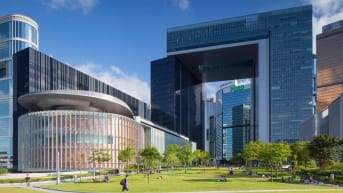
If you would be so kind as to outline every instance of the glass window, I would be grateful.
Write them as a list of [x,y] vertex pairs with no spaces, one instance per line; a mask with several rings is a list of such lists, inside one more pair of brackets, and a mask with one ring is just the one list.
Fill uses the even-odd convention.
[[9,22],[5,22],[5,23],[0,24],[0,39],[5,38],[9,38]]
[[0,59],[2,59],[9,58],[10,54],[9,56],[9,42],[7,41],[3,42],[0,42]]
[[[0,98],[4,97],[8,97],[11,96],[11,80],[9,79],[5,80],[0,80]],[[1,76],[1,67],[0,69],[0,78]]]
[[0,100],[0,116],[9,116],[11,113],[11,109],[10,100]]
[[9,118],[0,118],[0,136],[10,136],[12,135],[11,128],[11,119]]
[[3,152],[5,152],[10,155],[12,154],[11,146],[12,142],[12,138],[10,137],[0,137],[0,150],[1,154]]

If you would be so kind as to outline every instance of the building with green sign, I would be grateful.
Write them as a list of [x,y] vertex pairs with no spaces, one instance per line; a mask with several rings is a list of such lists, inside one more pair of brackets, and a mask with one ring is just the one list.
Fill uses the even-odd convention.
[[237,81],[233,81],[232,84],[226,85],[219,90],[216,94],[215,128],[215,132],[218,136],[214,143],[216,143],[215,157],[212,159],[219,160],[230,160],[231,157],[235,155],[241,150],[243,149],[244,145],[250,141],[253,134],[254,129],[251,125],[251,111],[250,109],[252,102],[251,86],[250,81],[245,81],[241,83]]

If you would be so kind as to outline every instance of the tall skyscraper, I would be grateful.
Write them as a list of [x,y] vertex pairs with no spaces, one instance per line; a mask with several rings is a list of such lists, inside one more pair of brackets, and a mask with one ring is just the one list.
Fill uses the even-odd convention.
[[12,130],[15,124],[14,119],[15,115],[14,114],[15,110],[13,104],[16,103],[16,98],[13,97],[13,87],[15,86],[13,82],[13,68],[12,55],[17,52],[25,48],[30,47],[37,49],[39,44],[38,37],[38,26],[36,22],[30,18],[22,15],[13,14],[1,17],[0,18],[0,167],[6,167],[11,168],[13,165],[13,158],[16,148],[12,143],[16,143],[14,139],[17,133]]
[[204,148],[204,129],[203,94],[204,90],[202,84],[206,82],[251,78],[252,101],[251,110],[252,114],[251,123],[256,129],[254,138],[269,142],[287,141],[292,142],[298,140],[298,127],[300,123],[313,114],[313,73],[312,28],[312,5],[292,8],[261,13],[171,28],[167,29],[167,57],[151,62],[151,89],[152,121],[165,126],[188,137],[197,143],[199,148]]
[[[252,102],[251,88],[251,84],[243,84],[241,85],[235,84],[233,85],[228,85],[220,89],[217,93],[217,100],[215,120],[216,124],[216,133],[218,133],[218,136],[223,135],[216,142],[218,150],[215,151],[218,152],[215,159],[219,160],[230,160],[230,158],[238,153],[242,149],[244,144],[248,143],[250,140],[250,134],[254,128],[251,124],[250,120],[251,115],[250,106]],[[222,151],[221,153],[218,151]]]
[[323,32],[317,36],[317,61],[316,65],[317,71],[316,83],[317,89],[316,88],[317,95],[317,112],[321,111],[328,106],[338,98],[343,91],[343,51],[343,20],[334,23],[323,26]]

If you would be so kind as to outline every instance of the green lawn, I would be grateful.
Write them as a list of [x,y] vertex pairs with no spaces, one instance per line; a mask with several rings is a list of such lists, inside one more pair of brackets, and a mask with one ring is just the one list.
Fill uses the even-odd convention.
[[[212,169],[207,169],[205,174],[202,169],[193,169],[184,175],[182,171],[174,172],[174,175],[167,172],[162,173],[164,179],[156,179],[160,174],[154,174],[150,176],[150,182],[148,185],[148,177],[141,174],[129,176],[129,188],[131,193],[148,192],[186,192],[193,191],[236,190],[268,190],[285,189],[286,192],[289,189],[332,189],[332,186],[325,186],[302,184],[294,184],[275,182],[270,182],[266,179],[255,177],[249,177],[238,174],[228,177],[228,182],[218,182],[217,179],[222,175],[226,175],[227,171],[223,169],[222,170]],[[122,177],[110,177],[110,183],[94,183],[90,182],[76,183],[69,183],[57,185],[43,186],[45,187],[54,189],[74,191],[101,192],[120,192],[121,188],[119,182]],[[343,189],[340,189],[336,192],[342,192]],[[325,191],[319,191],[322,193]],[[334,192],[333,190],[328,192]]]
[[38,191],[22,188],[0,188],[0,192],[3,193],[42,193],[42,191]]

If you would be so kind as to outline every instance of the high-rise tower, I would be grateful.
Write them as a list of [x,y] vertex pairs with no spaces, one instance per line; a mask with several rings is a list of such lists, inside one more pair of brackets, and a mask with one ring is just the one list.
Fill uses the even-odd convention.
[[38,24],[30,18],[19,14],[12,14],[6,16],[0,17],[0,166],[9,168],[13,168],[13,160],[16,156],[16,146],[12,144],[17,144],[16,139],[16,133],[13,128],[16,123],[13,121],[15,116],[13,103],[17,100],[13,98],[13,68],[12,55],[17,52],[25,48],[30,47],[37,49],[39,44],[38,33]]

